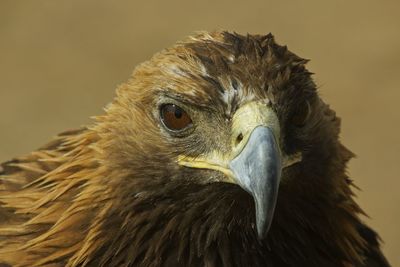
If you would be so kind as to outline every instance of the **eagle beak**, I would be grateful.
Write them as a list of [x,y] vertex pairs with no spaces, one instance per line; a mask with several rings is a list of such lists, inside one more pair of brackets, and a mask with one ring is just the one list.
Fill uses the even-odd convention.
[[260,239],[262,239],[268,231],[272,221],[275,208],[282,169],[292,165],[302,160],[302,156],[300,152],[292,155],[281,154],[279,143],[280,135],[280,129],[278,117],[274,111],[263,102],[250,102],[237,110],[233,116],[232,125],[232,132],[230,137],[231,147],[231,151],[223,154],[217,149],[211,153],[201,157],[197,157],[193,158],[182,155],[177,159],[179,164],[186,167],[208,169],[219,171],[225,174],[222,181],[237,184],[254,197],[255,206],[257,231]]
[[278,145],[272,130],[268,127],[262,126],[257,126],[250,134],[247,142],[240,153],[229,163],[229,167],[233,174],[238,185],[252,195],[255,203],[256,219],[257,232],[260,240],[262,239],[268,231],[272,221],[277,198],[282,166],[280,152]]

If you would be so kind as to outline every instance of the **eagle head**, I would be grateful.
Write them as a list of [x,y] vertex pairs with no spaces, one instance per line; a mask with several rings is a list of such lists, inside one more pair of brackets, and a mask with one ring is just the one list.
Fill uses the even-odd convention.
[[[328,218],[335,213],[357,218],[354,214],[360,210],[350,197],[349,181],[344,171],[345,163],[353,155],[338,142],[339,120],[334,113],[319,97],[310,73],[305,67],[306,61],[275,42],[272,35],[242,35],[226,32],[201,33],[164,50],[136,68],[130,80],[118,88],[116,100],[106,108],[107,114],[100,117],[96,130],[101,135],[103,162],[118,175],[112,187],[121,203],[115,217],[121,220],[146,214],[152,214],[145,236],[161,241],[176,235],[180,236],[181,254],[193,239],[198,240],[194,247],[199,251],[224,235],[243,243],[241,236],[248,236],[262,244],[271,243],[275,236],[282,235],[295,225],[303,229],[304,235],[316,225],[336,227],[343,222],[334,223]],[[353,227],[344,224],[352,234],[337,242],[360,245],[359,237]],[[142,231],[135,220],[128,231],[134,235]],[[345,209],[332,208],[338,200]],[[272,224],[271,239],[267,234]],[[324,211],[330,205],[330,212]]]
[[[256,227],[260,239],[266,233],[272,221],[281,177],[284,183],[291,179],[289,169],[295,168],[303,159],[308,160],[311,146],[321,148],[317,142],[325,119],[321,110],[322,103],[317,97],[314,83],[304,65],[306,61],[288,51],[286,47],[278,46],[271,35],[263,36],[244,36],[224,32],[210,34],[204,33],[163,51],[136,69],[130,81],[118,88],[118,96],[107,110],[107,121],[102,123],[107,136],[111,136],[106,155],[110,165],[126,171],[132,177],[124,181],[124,188],[131,194],[147,194],[138,191],[137,180],[142,178],[148,188],[152,184],[157,187],[169,184],[202,186],[229,183],[226,189],[239,187],[250,194],[254,200]],[[324,146],[336,141],[335,133],[328,133],[322,142]],[[129,187],[129,180],[133,180],[132,188]],[[333,120],[330,125],[336,126]]]

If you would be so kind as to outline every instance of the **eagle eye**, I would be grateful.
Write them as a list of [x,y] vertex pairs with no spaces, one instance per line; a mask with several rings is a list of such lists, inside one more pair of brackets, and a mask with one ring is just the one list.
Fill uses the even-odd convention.
[[161,119],[165,127],[173,131],[178,131],[182,130],[186,128],[192,124],[192,121],[188,114],[180,107],[174,104],[163,104],[160,109],[161,115]]

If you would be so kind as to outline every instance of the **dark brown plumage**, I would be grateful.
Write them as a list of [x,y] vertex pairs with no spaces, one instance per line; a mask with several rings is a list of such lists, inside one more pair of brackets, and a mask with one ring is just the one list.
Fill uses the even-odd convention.
[[[379,237],[358,218],[362,211],[353,200],[352,183],[346,174],[346,164],[353,155],[338,140],[340,122],[333,111],[318,97],[315,85],[305,67],[307,61],[276,44],[272,36],[246,35],[225,32],[201,33],[157,54],[149,61],[138,66],[129,81],[118,88],[115,100],[108,106],[104,115],[97,117],[95,123],[85,128],[61,134],[49,144],[25,156],[3,163],[0,172],[0,263],[16,266],[328,266],[380,267],[389,266],[379,248]],[[270,128],[280,130],[275,136],[282,157],[283,167],[272,225],[264,238],[260,238],[258,215],[260,210],[255,210],[253,196],[230,179],[228,170],[201,164],[193,165],[196,159],[213,157],[222,160],[222,155],[230,155],[231,139],[236,130],[235,114],[251,103],[259,103],[251,110],[266,110],[276,115],[278,124]],[[252,135],[242,131],[235,139],[237,143],[250,141]],[[164,121],[175,117],[185,119],[179,123]]]

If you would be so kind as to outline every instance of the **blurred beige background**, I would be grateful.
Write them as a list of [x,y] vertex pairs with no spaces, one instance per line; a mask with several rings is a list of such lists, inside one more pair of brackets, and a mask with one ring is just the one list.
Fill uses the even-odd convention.
[[304,57],[312,59],[309,65],[320,88],[320,94],[337,112],[343,120],[341,140],[359,156],[350,163],[349,173],[363,191],[358,193],[360,203],[371,217],[370,224],[377,229],[385,242],[384,251],[394,266],[400,266],[400,229],[399,160],[400,115],[397,107],[400,97],[400,1],[320,1],[268,0],[252,1],[180,1],[101,1],[97,0],[29,1],[0,0],[0,161],[31,151],[44,143],[57,133],[89,122],[88,117],[102,112],[102,107],[113,98],[115,87],[128,78],[135,65],[149,58],[153,53],[198,30],[228,29],[243,33],[273,33],[280,44],[287,44],[291,50]]

